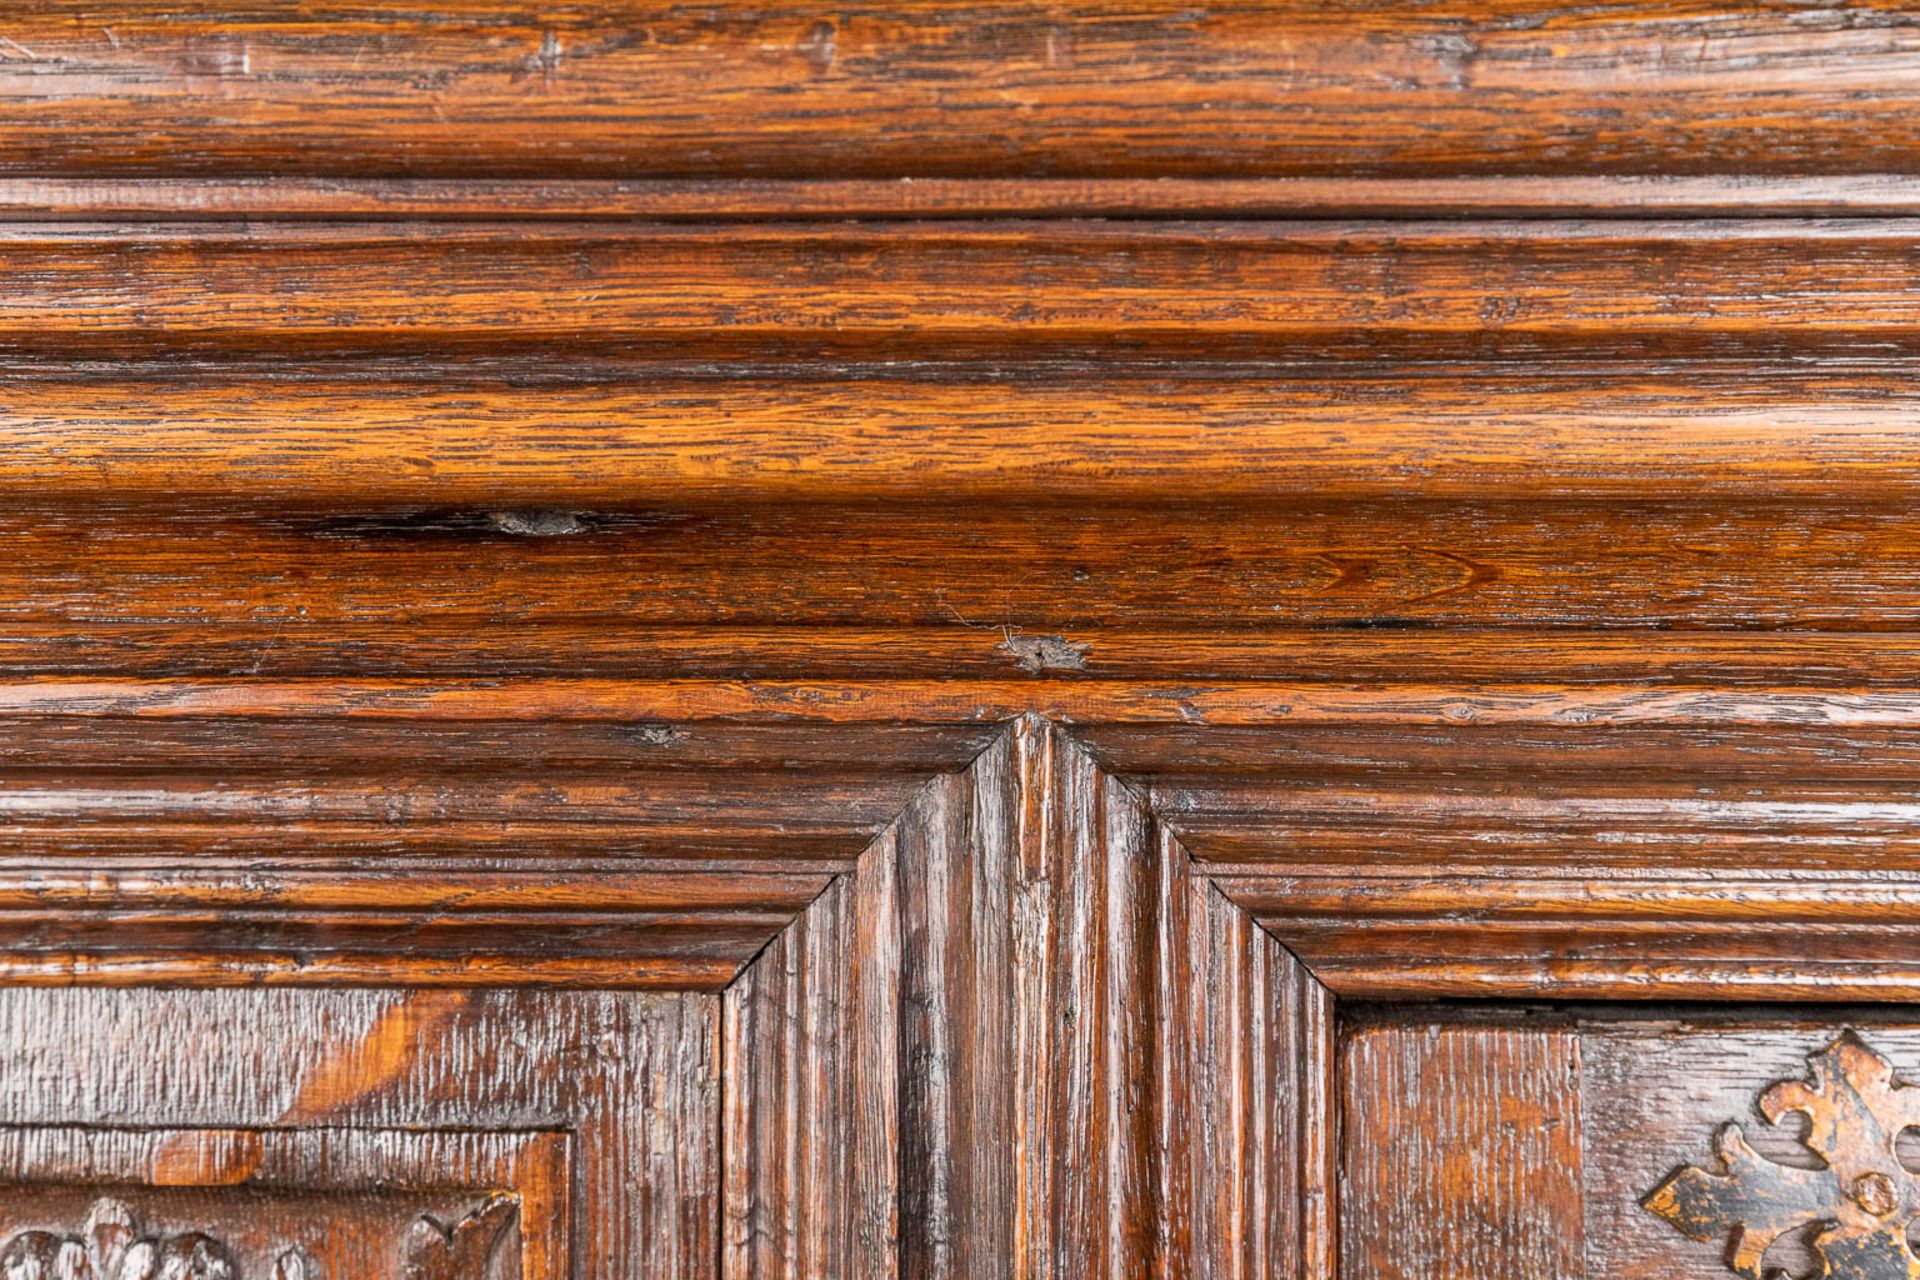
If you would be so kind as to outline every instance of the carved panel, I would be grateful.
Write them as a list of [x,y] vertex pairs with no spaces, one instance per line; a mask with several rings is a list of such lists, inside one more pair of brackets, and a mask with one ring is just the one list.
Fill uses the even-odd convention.
[[1820,1259],[1819,1275],[1845,1280],[1901,1280],[1920,1275],[1920,1261],[1909,1245],[1907,1229],[1920,1209],[1920,1183],[1900,1162],[1895,1142],[1905,1129],[1920,1124],[1920,1091],[1897,1079],[1890,1063],[1849,1030],[1810,1058],[1807,1079],[1777,1081],[1760,1094],[1757,1110],[1772,1125],[1797,1114],[1809,1126],[1803,1142],[1820,1160],[1819,1168],[1790,1165],[1761,1156],[1749,1145],[1739,1122],[1723,1124],[1713,1139],[1719,1168],[1682,1167],[1644,1198],[1644,1207],[1697,1241],[1725,1240],[1727,1267],[1750,1280],[1778,1273],[1764,1259],[1776,1239],[1803,1234]]
[[[453,1222],[443,1222],[428,1214],[416,1220],[405,1244],[405,1280],[471,1280],[475,1277],[494,1277],[498,1272],[507,1236],[518,1218],[518,1202],[501,1195]],[[517,1266],[508,1274],[518,1277]]]
[[[177,1280],[232,1280],[237,1274],[230,1247],[218,1238],[195,1230],[171,1235],[147,1235],[131,1209],[119,1199],[104,1197],[94,1203],[80,1232],[66,1235],[44,1230],[18,1231],[0,1247],[0,1274],[11,1280],[53,1280],[151,1280],[154,1276]],[[288,1248],[275,1259],[272,1271],[273,1280],[317,1280],[317,1271],[302,1251]]]
[[[1920,1199],[1891,1142],[1916,1109],[1883,1058],[1844,1038],[1761,1103],[1813,1123],[1801,1168],[1787,1131],[1722,1132],[1718,1164],[1665,1175],[1827,1035],[1833,1003],[1920,1008],[1920,6],[1910,0],[1071,0],[857,6],[474,0],[0,1],[0,1280],[1485,1280],[1701,1280],[1769,1272],[1773,1242],[1809,1244],[1827,1275],[1920,1277],[1905,1235]],[[1795,1002],[1762,1065],[1683,1025],[1713,1003]],[[1920,1062],[1920,1029],[1859,1008],[1877,1044]],[[1663,1006],[1596,1033],[1569,1001]]]
[[556,1280],[567,1273],[568,1137],[560,1133],[473,1133],[354,1129],[128,1129],[61,1127],[0,1129],[0,1171],[7,1181],[0,1203],[0,1227],[11,1233],[0,1251],[0,1275],[17,1280],[343,1280],[387,1276],[409,1280]]
[[590,1262],[595,1274],[647,1280],[693,1280],[712,1271],[719,1101],[712,1000],[634,992],[529,991],[34,989],[0,986],[0,1241],[22,1229],[74,1233],[103,1195],[124,1201],[148,1233],[202,1231],[232,1247],[245,1280],[265,1280],[285,1248],[307,1249],[324,1280],[372,1280],[404,1274],[410,1260],[435,1275],[434,1247],[462,1254],[491,1222],[484,1209],[498,1195],[518,1202],[517,1220],[500,1237],[493,1273],[461,1280],[552,1280]]
[[[191,1230],[170,1234],[147,1234],[132,1209],[119,1199],[104,1196],[93,1204],[83,1227],[75,1235],[36,1229],[18,1231],[0,1246],[0,1275],[12,1280],[237,1280],[246,1273],[235,1262],[235,1250],[218,1236]],[[513,1197],[495,1196],[480,1207],[449,1223],[425,1213],[415,1220],[404,1241],[396,1274],[411,1280],[469,1280],[521,1276],[519,1260],[505,1248],[511,1228],[518,1223],[519,1203]],[[273,1280],[322,1280],[324,1270],[305,1249],[288,1247],[275,1256],[270,1273]]]

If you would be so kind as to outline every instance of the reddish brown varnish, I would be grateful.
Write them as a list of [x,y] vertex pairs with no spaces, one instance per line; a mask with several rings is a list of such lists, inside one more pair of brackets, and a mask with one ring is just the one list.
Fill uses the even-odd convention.
[[[1920,457],[1920,18],[1898,3],[1432,2],[667,7],[620,3],[40,0],[0,19],[0,1266],[112,1268],[135,1250],[269,1280],[559,1280],[1708,1280],[1728,1274],[1721,1245],[1675,1232],[1641,1201],[1844,1030],[1920,1078]],[[1756,1152],[1791,1166],[1794,1135],[1748,1123]],[[1817,1265],[1792,1239],[1751,1265]]]

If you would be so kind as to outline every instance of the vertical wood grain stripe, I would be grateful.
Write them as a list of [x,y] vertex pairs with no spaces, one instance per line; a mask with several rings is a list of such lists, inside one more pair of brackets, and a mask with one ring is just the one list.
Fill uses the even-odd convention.
[[1160,1149],[1163,1157],[1160,1277],[1202,1276],[1222,1280],[1324,1280],[1335,1273],[1333,1186],[1337,1165],[1337,1097],[1333,1075],[1333,998],[1286,949],[1195,871],[1181,845],[1163,831],[1158,836],[1162,885],[1161,958]]
[[1296,1127],[1294,1141],[1298,1156],[1298,1181],[1287,1204],[1298,1208],[1297,1275],[1303,1280],[1333,1275],[1338,1262],[1340,1213],[1337,1174],[1341,1133],[1334,997],[1296,957],[1259,930],[1268,982],[1282,991],[1281,1016],[1286,1039],[1278,1059],[1291,1078],[1295,1098],[1287,1112]]
[[[1003,1274],[1035,1280],[1132,1280],[1168,1256],[1162,1084],[1165,1055],[1193,1047],[1163,1029],[1165,938],[1158,906],[1163,864],[1142,799],[1065,742],[1035,759],[1032,740],[1010,732],[991,744],[966,772],[934,778],[883,837],[744,973],[726,995],[726,1200],[723,1275],[734,1280],[830,1275],[946,1280]],[[1047,863],[1032,867],[1035,791],[1057,798],[1055,838],[1039,843]],[[1236,1060],[1257,1064],[1261,1052],[1243,1044]]]
[[899,1052],[901,1232],[900,1274],[910,1280],[955,1280],[1005,1269],[1013,1251],[1013,1155],[1006,1140],[1017,1095],[1009,1088],[1022,1074],[1013,1033],[1011,894],[1019,880],[1014,807],[1006,802],[1018,795],[1004,738],[962,775],[938,778],[900,819],[897,853],[900,961]]
[[898,1232],[898,1043],[899,975],[893,832],[887,833],[866,854],[859,874],[837,881],[725,992],[723,1014],[724,1091],[721,1274],[729,1280],[766,1280],[831,1275],[870,1280],[893,1277],[892,1261]]
[[1578,1040],[1574,1031],[1492,1026],[1448,1026],[1429,1023],[1358,1028],[1343,1047],[1343,1147],[1342,1280],[1571,1280],[1584,1274]]

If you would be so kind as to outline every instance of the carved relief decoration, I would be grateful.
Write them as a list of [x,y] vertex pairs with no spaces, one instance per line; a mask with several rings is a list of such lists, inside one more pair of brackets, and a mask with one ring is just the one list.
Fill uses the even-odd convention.
[[416,1221],[407,1238],[404,1280],[486,1280],[517,1215],[517,1202],[509,1197],[499,1196],[450,1225],[426,1214]]
[[1906,1230],[1920,1209],[1920,1181],[1901,1164],[1894,1145],[1903,1129],[1920,1125],[1920,1089],[1897,1080],[1889,1063],[1849,1030],[1810,1059],[1807,1079],[1775,1082],[1758,1097],[1759,1114],[1775,1126],[1796,1113],[1810,1125],[1804,1141],[1825,1167],[1809,1168],[1780,1164],[1751,1149],[1738,1122],[1723,1124],[1712,1141],[1719,1169],[1689,1166],[1676,1171],[1641,1201],[1644,1207],[1696,1241],[1725,1241],[1727,1267],[1748,1280],[1770,1280],[1779,1273],[1762,1261],[1770,1244],[1784,1236],[1807,1231],[1821,1269],[1814,1274],[1839,1280],[1915,1280],[1920,1277],[1920,1258],[1910,1248]]
[[[35,1230],[16,1233],[0,1250],[0,1280],[241,1280],[228,1246],[216,1237],[196,1231],[169,1236],[144,1236],[130,1208],[116,1199],[102,1198],[94,1204],[79,1236]],[[273,1271],[273,1280],[317,1280],[313,1267],[298,1250],[283,1251]]]
[[[95,1202],[79,1235],[32,1230],[15,1233],[0,1249],[0,1280],[246,1280],[226,1243],[210,1234],[143,1235],[132,1211],[118,1199],[103,1198]],[[450,1224],[427,1214],[417,1219],[402,1243],[402,1276],[407,1280],[487,1280],[495,1275],[501,1249],[518,1214],[517,1200],[498,1195],[479,1208]],[[286,1249],[277,1257],[270,1280],[321,1280],[317,1265],[299,1249]]]

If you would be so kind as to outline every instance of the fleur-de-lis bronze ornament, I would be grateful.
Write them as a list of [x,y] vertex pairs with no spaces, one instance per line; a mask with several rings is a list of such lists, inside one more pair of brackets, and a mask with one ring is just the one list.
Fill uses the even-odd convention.
[[1811,1241],[1823,1268],[1816,1274],[1836,1280],[1920,1280],[1920,1260],[1908,1246],[1907,1226],[1920,1210],[1920,1182],[1900,1164],[1894,1147],[1901,1130],[1920,1125],[1920,1089],[1897,1080],[1891,1064],[1849,1030],[1809,1059],[1808,1078],[1775,1082],[1760,1095],[1757,1108],[1770,1124],[1780,1124],[1789,1114],[1805,1115],[1810,1126],[1804,1142],[1825,1163],[1823,1168],[1790,1167],[1762,1157],[1749,1146],[1738,1122],[1723,1124],[1712,1141],[1721,1168],[1683,1167],[1643,1198],[1642,1205],[1697,1241],[1725,1241],[1727,1267],[1748,1280],[1773,1280],[1761,1270],[1766,1249],[1781,1236],[1819,1226]]

